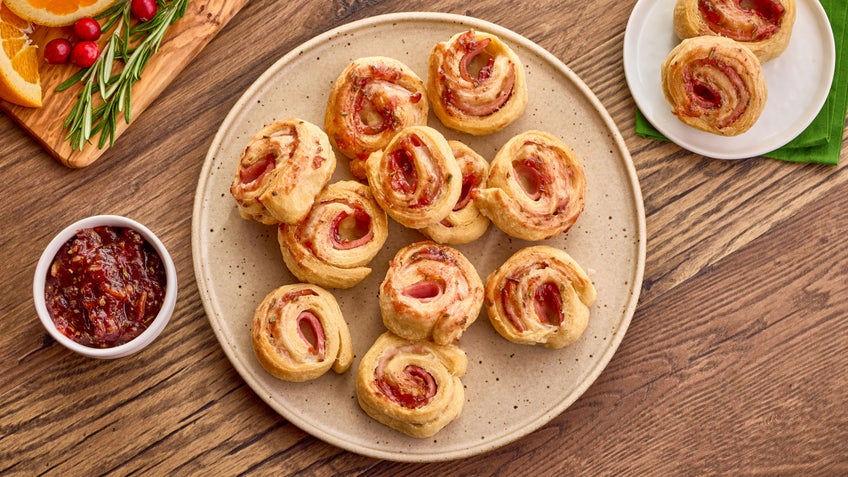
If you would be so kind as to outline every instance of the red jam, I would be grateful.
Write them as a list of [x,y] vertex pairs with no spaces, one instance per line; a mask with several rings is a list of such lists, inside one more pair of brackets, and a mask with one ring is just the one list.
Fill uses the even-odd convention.
[[45,295],[47,308],[57,329],[76,342],[89,347],[104,348],[118,346],[131,340],[143,332],[156,317],[163,303],[166,281],[164,265],[153,247],[135,230],[122,227],[101,226],[80,230],[59,249],[46,278]]

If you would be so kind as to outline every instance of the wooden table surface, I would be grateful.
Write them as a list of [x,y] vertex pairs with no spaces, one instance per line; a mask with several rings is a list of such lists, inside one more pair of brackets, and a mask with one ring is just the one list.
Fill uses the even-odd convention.
[[[675,145],[644,139],[634,134],[634,103],[625,81],[621,55],[625,26],[635,0],[525,2],[518,8],[500,0],[442,1],[338,1],[299,7],[296,2],[250,2],[95,164],[75,171],[58,164],[6,116],[0,116],[2,259],[0,263],[0,473],[27,475],[155,474],[444,475],[646,475],[691,474],[848,475],[848,288],[845,281],[848,268],[848,175],[843,167],[794,164],[763,158],[724,162],[692,154]],[[352,21],[384,13],[427,10],[463,14],[494,22],[529,38],[561,59],[592,89],[617,124],[632,155],[644,198],[647,222],[647,256],[640,302],[624,340],[604,372],[572,406],[540,429],[493,452],[456,461],[417,464],[382,461],[348,452],[308,435],[277,414],[249,388],[225,356],[207,320],[193,273],[191,242],[192,206],[201,166],[219,124],[245,89],[283,54],[313,36]],[[31,294],[32,276],[41,251],[59,229],[77,219],[101,213],[129,215],[153,229],[167,245],[177,265],[180,288],[175,314],[158,341],[135,356],[114,361],[91,360],[68,352],[49,337],[36,317]],[[841,163],[848,161],[848,142],[843,138]]]

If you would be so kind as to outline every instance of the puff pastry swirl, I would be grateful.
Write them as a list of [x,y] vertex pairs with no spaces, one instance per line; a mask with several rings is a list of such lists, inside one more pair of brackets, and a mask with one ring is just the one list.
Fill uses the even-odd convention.
[[467,357],[461,349],[454,345],[441,346],[425,341],[408,341],[387,332],[379,337],[363,357],[358,369],[355,389],[359,405],[370,417],[391,428],[417,438],[429,437],[435,434],[460,415],[464,402],[464,390],[460,377],[464,375],[467,367]]
[[494,34],[469,30],[455,35],[446,41],[438,43],[432,48],[428,61],[427,89],[433,111],[445,126],[474,135],[485,135],[501,130],[516,120],[524,112],[527,102],[527,84],[523,65],[512,49]]
[[267,224],[294,223],[305,217],[311,207],[315,197],[329,181],[336,168],[336,158],[327,136],[318,126],[298,118],[286,118],[266,126],[256,133],[242,152],[230,190],[237,203],[239,212],[243,218]]
[[670,104],[676,117],[686,124],[701,130],[724,136],[734,136],[746,132],[756,123],[765,107],[768,94],[766,83],[759,60],[745,45],[727,38],[708,36],[685,39],[671,51],[661,67],[662,88],[666,99]]
[[459,141],[449,140],[448,142],[457,161],[462,175],[461,194],[449,215],[436,224],[420,229],[423,234],[434,241],[445,244],[463,244],[471,242],[482,236],[489,227],[490,221],[486,216],[481,213],[477,205],[477,199],[473,198],[477,190],[485,188],[489,169],[489,165],[487,161],[468,146]]
[[439,131],[427,126],[411,126],[399,132],[384,149],[371,154],[366,163],[367,180],[378,203],[395,221],[408,228],[419,229],[439,222],[449,214],[460,196],[462,187],[461,172],[449,144]]
[[681,40],[698,36],[711,35],[727,37],[743,43],[764,63],[780,55],[789,44],[796,15],[795,0],[747,0],[743,2],[739,0],[678,0],[674,8],[673,21],[675,33]]
[[549,246],[539,245],[521,249],[513,255],[487,278],[485,288],[485,306],[492,325],[505,339],[519,344],[538,345],[550,348],[562,348],[576,341],[588,325],[589,307],[596,299],[596,291],[587,274],[566,252]]
[[462,253],[454,248],[428,241],[422,241],[407,246],[399,250],[390,262],[388,271],[379,291],[379,303],[384,325],[398,336],[412,340],[431,340],[437,344],[449,344],[459,340],[464,331],[476,320],[482,307],[483,295],[483,284],[475,268]]
[[284,261],[287,267],[299,280],[331,288],[351,288],[372,273],[367,265],[380,251],[388,236],[388,220],[386,214],[374,200],[369,186],[353,181],[341,181],[329,185],[320,193],[307,217],[296,224],[281,224],[278,229],[278,240]]
[[499,150],[491,164],[487,186],[476,193],[479,208],[497,227],[512,237],[533,241],[552,238],[568,230],[575,222],[584,208],[586,183],[584,169],[574,152],[563,142],[551,134],[540,131],[528,131],[512,138]]
[[324,119],[325,129],[332,142],[342,154],[350,159],[349,166],[352,174],[359,179],[365,179],[364,162],[372,152],[383,148],[399,130],[409,126],[427,124],[429,109],[424,82],[405,64],[392,58],[376,56],[360,58],[353,61],[339,75],[330,92]]
[[333,295],[318,286],[307,284],[283,285],[269,293],[258,306],[253,317],[251,329],[251,340],[254,353],[264,369],[276,377],[287,381],[300,382],[314,379],[322,375],[332,368],[334,372],[341,374],[350,367],[353,357],[351,338],[347,324]]

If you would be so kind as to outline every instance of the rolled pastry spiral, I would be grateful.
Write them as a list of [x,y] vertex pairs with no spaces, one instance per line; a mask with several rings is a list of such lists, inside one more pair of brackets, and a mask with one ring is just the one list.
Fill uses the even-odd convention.
[[320,287],[309,284],[293,284],[281,286],[269,293],[257,307],[252,321],[251,338],[254,353],[264,369],[274,376],[286,381],[299,382],[315,379],[331,369],[340,374],[346,371],[352,363],[353,353],[349,330],[334,296]]
[[370,417],[391,428],[416,438],[431,437],[460,415],[464,401],[464,390],[460,378],[465,373],[467,366],[467,357],[461,349],[454,345],[441,346],[425,341],[408,341],[387,332],[379,337],[363,357],[358,369],[355,389],[359,405]]
[[551,134],[540,131],[528,131],[512,138],[498,151],[491,164],[487,186],[477,192],[478,207],[497,227],[512,237],[533,241],[552,238],[568,230],[575,222],[584,208],[586,183],[584,169],[574,152],[563,142]]
[[386,214],[374,200],[369,186],[353,181],[341,181],[328,185],[318,196],[313,207],[305,219],[295,224],[281,224],[278,229],[278,239],[284,262],[293,275],[302,281],[332,288],[349,288],[359,283],[371,273],[371,268],[366,266],[379,252],[387,239],[388,231],[388,220]]
[[366,162],[367,179],[377,202],[392,218],[405,227],[419,229],[439,222],[451,212],[461,193],[462,183],[460,169],[447,141],[440,132],[427,126],[411,126],[399,132],[383,150],[373,152]]
[[516,120],[524,112],[527,102],[527,86],[523,64],[510,47],[493,34],[471,30],[456,34],[448,40],[436,44],[431,51],[428,62],[427,90],[433,111],[445,126],[474,135],[485,135],[501,130]]
[[332,142],[350,161],[349,165],[352,174],[359,179],[365,179],[364,162],[372,152],[383,148],[398,131],[411,125],[427,125],[429,109],[424,82],[404,63],[388,57],[366,57],[354,60],[339,75],[330,92],[324,120],[325,128]]
[[726,37],[744,43],[763,63],[780,56],[789,44],[796,15],[795,0],[689,0],[678,0],[674,8],[673,21],[675,33],[681,40],[698,36],[710,35]]
[[434,241],[445,244],[463,244],[471,242],[482,236],[488,228],[490,221],[486,216],[481,213],[477,205],[477,199],[473,198],[477,190],[486,187],[489,168],[488,162],[468,146],[461,142],[453,140],[448,141],[462,174],[461,194],[451,212],[443,219],[439,223],[420,229],[423,234]]
[[241,154],[230,192],[237,202],[239,212],[243,218],[267,224],[294,223],[305,217],[311,207],[315,197],[329,181],[336,168],[336,159],[327,135],[318,126],[297,118],[286,118],[268,125],[255,134]]
[[725,136],[734,136],[744,133],[756,123],[765,107],[768,94],[766,83],[760,63],[754,54],[743,44],[727,38],[711,36],[687,38],[671,51],[662,65],[662,87],[666,100],[672,105],[674,115],[687,125],[712,133]]
[[588,325],[589,307],[596,299],[596,290],[585,272],[565,251],[544,245],[521,248],[487,278],[485,288],[485,306],[492,325],[505,339],[519,344],[540,345],[550,348],[562,348],[576,341]]
[[411,244],[399,250],[391,261],[385,278],[380,287],[379,302],[384,325],[398,336],[410,340],[431,340],[439,345],[449,344],[459,340],[464,331],[476,320],[482,307],[483,295],[483,284],[475,268],[462,253],[454,248],[428,241],[424,241]]

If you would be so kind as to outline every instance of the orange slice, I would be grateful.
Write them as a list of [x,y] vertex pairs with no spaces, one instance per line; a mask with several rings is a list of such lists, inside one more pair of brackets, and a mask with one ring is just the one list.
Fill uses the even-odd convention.
[[38,25],[49,26],[64,26],[73,24],[77,20],[84,17],[92,17],[102,12],[117,2],[117,0],[2,0],[12,11],[23,19]]
[[39,74],[39,61],[36,47],[31,41],[29,35],[33,29],[32,24],[20,18],[6,8],[4,0],[0,0],[0,98],[22,106],[33,107],[42,107],[42,93]]

